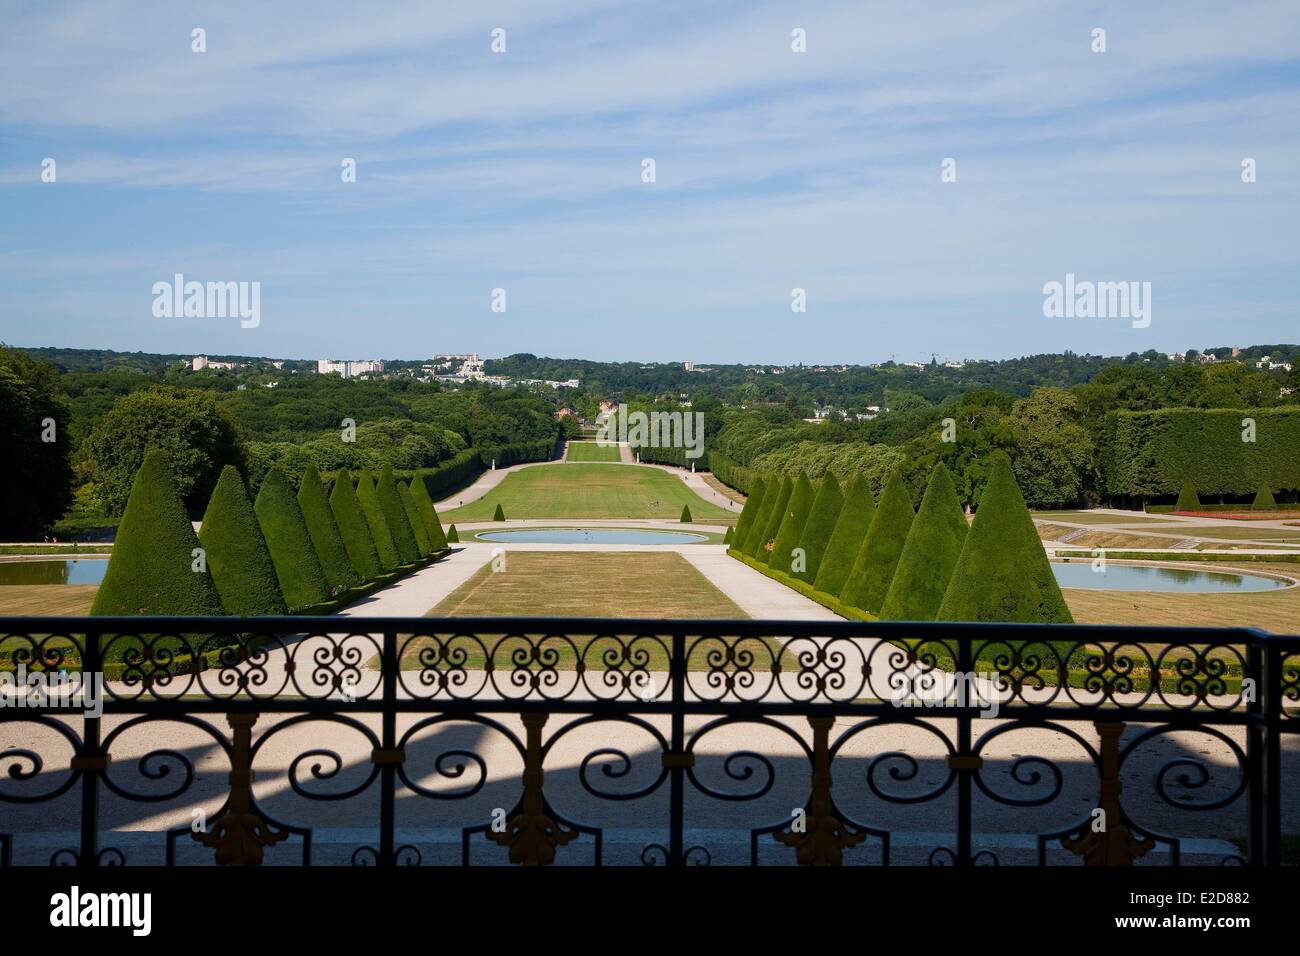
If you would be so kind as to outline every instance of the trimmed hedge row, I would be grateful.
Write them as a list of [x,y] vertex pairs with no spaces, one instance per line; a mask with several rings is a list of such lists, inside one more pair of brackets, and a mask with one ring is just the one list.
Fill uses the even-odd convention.
[[[1156,497],[1176,495],[1185,480],[1189,480],[1201,495],[1251,496],[1263,482],[1276,491],[1293,491],[1300,488],[1300,407],[1283,407],[1264,409],[1165,409],[1145,412],[1117,411],[1107,414],[1099,457],[1103,487],[1112,496]],[[1253,419],[1253,436],[1249,425],[1242,422]]]
[[[735,538],[727,552],[850,619],[875,619],[1066,623],[1072,620],[1007,458],[995,457],[974,524],[968,532],[966,518],[948,470],[940,463],[932,470],[919,513],[915,513],[900,471],[892,472],[876,505],[864,477],[855,479],[847,494],[840,497],[833,476],[827,476],[816,494],[803,474],[796,482],[773,475],[759,478],[758,503],[745,536]],[[786,552],[798,547],[814,552],[813,537],[821,542],[818,566],[802,576],[790,566]]]
[[710,450],[707,454],[708,467],[716,478],[729,486],[746,494],[750,494],[758,475],[755,471],[739,464],[727,456],[715,450]]

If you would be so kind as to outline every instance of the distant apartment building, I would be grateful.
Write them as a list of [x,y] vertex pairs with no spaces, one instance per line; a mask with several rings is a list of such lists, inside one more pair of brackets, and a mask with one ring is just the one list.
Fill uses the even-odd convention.
[[239,367],[237,363],[233,362],[226,362],[209,360],[207,356],[197,356],[192,359],[191,367],[193,371],[199,371],[206,368],[221,370],[233,370]]
[[320,359],[317,364],[318,374],[326,374],[339,373],[343,378],[348,379],[364,374],[381,374],[385,368],[384,362],[377,360],[360,360],[356,361]]

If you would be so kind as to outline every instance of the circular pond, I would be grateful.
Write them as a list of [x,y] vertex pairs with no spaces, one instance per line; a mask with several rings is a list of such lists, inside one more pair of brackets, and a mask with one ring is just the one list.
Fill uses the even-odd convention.
[[1143,592],[1199,593],[1239,593],[1269,591],[1290,586],[1292,582],[1284,579],[1222,571],[1153,566],[1139,566],[1108,563],[1104,571],[1094,570],[1090,561],[1075,563],[1053,563],[1052,568],[1059,585],[1064,588]]
[[479,540],[506,543],[582,544],[647,545],[659,545],[708,542],[708,536],[682,532],[627,529],[586,529],[536,528],[483,532],[476,535]]

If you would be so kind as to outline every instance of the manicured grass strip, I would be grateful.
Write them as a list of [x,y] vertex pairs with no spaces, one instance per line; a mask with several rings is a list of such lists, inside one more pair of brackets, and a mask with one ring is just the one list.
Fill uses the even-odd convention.
[[[668,552],[511,552],[504,555],[504,570],[493,572],[489,563],[432,609],[428,616],[588,616],[593,614],[618,618],[747,618],[743,611],[679,554]],[[595,582],[610,582],[612,587],[596,586]]]
[[595,442],[588,442],[570,441],[567,445],[567,462],[620,462],[620,449],[616,446],[603,446]]
[[654,468],[630,465],[558,463],[526,467],[510,474],[483,498],[459,508],[440,512],[441,520],[455,522],[491,520],[498,505],[509,520],[539,518],[570,519],[679,518],[683,506],[688,506],[696,519],[725,518],[736,514],[700,498],[676,475]]
[[0,586],[0,616],[84,616],[89,614],[98,585],[10,585]]

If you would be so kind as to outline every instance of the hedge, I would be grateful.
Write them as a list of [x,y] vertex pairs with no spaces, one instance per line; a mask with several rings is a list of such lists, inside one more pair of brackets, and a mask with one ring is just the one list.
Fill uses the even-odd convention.
[[284,600],[291,612],[325,601],[331,594],[292,487],[279,467],[272,467],[263,480],[253,507],[269,549]]
[[448,529],[446,535],[448,543],[459,543],[460,539],[455,524],[451,524]]
[[402,564],[411,564],[416,562],[425,554],[420,546],[396,485],[391,466],[385,464],[376,480],[376,493],[395,544]]
[[730,544],[733,539],[733,528],[729,525],[725,530],[722,542],[724,544]]
[[1201,503],[1193,482],[1187,478],[1182,484],[1175,506],[1175,511],[1195,511],[1200,509]]
[[498,522],[502,522],[506,520],[505,514],[501,504],[498,503],[495,509],[492,520]]
[[433,503],[423,483],[415,480],[410,486],[410,493],[429,538],[432,552],[437,553],[445,551],[447,547],[447,538],[444,533]]
[[792,574],[794,550],[800,546],[800,539],[815,498],[815,491],[805,475],[800,474],[796,479],[768,560],[769,565],[787,574]]
[[414,485],[423,486],[431,499],[435,501],[447,497],[471,483],[484,471],[485,467],[478,450],[472,448],[461,452],[434,467],[395,473],[400,477]]
[[843,504],[844,499],[837,479],[829,473],[823,477],[802,532],[799,546],[804,548],[806,553],[806,571],[794,576],[810,584],[814,582]]
[[199,538],[205,553],[208,569],[216,586],[221,602],[227,613],[246,616],[283,615],[288,613],[271,555],[240,475],[232,465],[225,465],[203,515]]
[[756,488],[755,482],[759,479],[759,473],[737,463],[732,459],[715,450],[710,450],[708,454],[708,466],[713,475],[725,484],[751,496]]
[[734,540],[738,543],[743,542],[753,523],[756,514],[760,508],[765,488],[764,480],[759,476],[754,483],[752,492],[748,495],[735,526]]
[[1031,623],[1073,623],[1071,616],[1006,456],[996,458],[973,522],[957,562],[938,615],[938,620]]
[[315,551],[330,590],[334,593],[359,585],[362,579],[353,566],[316,467],[309,464],[304,469],[300,480],[297,500]]
[[684,505],[679,519],[679,523],[691,523],[693,520],[688,506]]
[[398,481],[397,486],[397,496],[402,504],[402,510],[406,512],[406,521],[411,527],[411,532],[415,537],[415,545],[419,550],[422,557],[433,553],[433,545],[429,540],[429,529],[425,527],[424,520],[420,515],[419,509],[415,507],[415,499],[411,497],[411,490],[404,481]]
[[[1265,409],[1166,409],[1140,412],[1124,411],[1108,412],[1098,453],[1104,488],[1108,495],[1149,497],[1174,496],[1184,480],[1191,480],[1202,496],[1233,495],[1243,497],[1254,493],[1261,482],[1281,491],[1300,489],[1300,457],[1294,450],[1300,447],[1300,407],[1289,406]],[[1243,419],[1254,420],[1254,441],[1243,441]]]
[[776,476],[764,476],[765,491],[744,538],[737,541],[735,546],[738,551],[754,556],[759,548],[759,541],[780,495],[782,483],[782,479]]
[[1256,494],[1251,506],[1253,510],[1272,510],[1276,509],[1276,501],[1267,483],[1261,482],[1256,492]]
[[390,571],[402,564],[383,509],[379,501],[374,483],[367,471],[363,469],[358,475],[356,489],[356,497],[363,513],[375,544],[381,570]]
[[900,472],[896,470],[892,473],[883,490],[869,529],[853,568],[839,596],[842,602],[873,614],[878,614],[888,591],[914,518],[910,497]]
[[853,480],[844,496],[844,501],[813,581],[815,589],[836,597],[843,590],[874,517],[875,505],[868,480],[863,475]]
[[880,618],[886,620],[932,621],[936,619],[968,531],[968,526],[961,503],[947,469],[941,461],[932,470],[919,510],[908,533],[902,554],[880,612]]
[[359,576],[365,581],[372,580],[382,572],[375,543],[366,518],[357,499],[349,472],[340,469],[335,479],[330,497],[330,506],[350,561]]
[[772,507],[768,514],[765,524],[753,541],[753,556],[764,564],[770,563],[771,550],[776,536],[784,519],[788,503],[794,489],[794,479],[785,477],[782,481]]
[[220,615],[224,613],[219,593],[208,570],[193,571],[194,552],[200,545],[163,453],[153,449],[147,452],[133,483],[104,578],[95,595],[90,614],[94,616],[117,615]]

